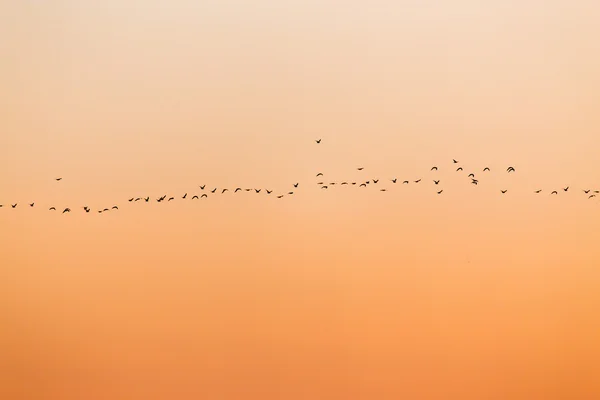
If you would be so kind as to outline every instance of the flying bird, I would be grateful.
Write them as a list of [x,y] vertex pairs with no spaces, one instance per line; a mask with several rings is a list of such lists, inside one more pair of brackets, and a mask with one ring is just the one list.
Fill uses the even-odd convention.
[[50,207],[49,210],[56,210],[56,208],[54,207]]
[[62,180],[62,176],[61,178],[57,178],[54,180],[58,181]]
[[281,195],[277,196],[278,199],[280,199],[284,197],[284,195]]
[[118,207],[116,205],[111,208],[113,209],[117,209],[118,211]]
[[249,192],[253,189],[249,188],[244,189],[245,191]]
[[443,189],[437,192],[438,195],[442,193],[443,191]]
[[397,183],[397,178],[393,178],[395,179],[391,179],[391,180],[394,184]]
[[360,185],[360,187],[364,187],[368,186],[364,183]]
[[361,171],[365,168],[363,167],[358,167],[357,170],[359,171]]
[[331,182],[330,185],[336,185],[336,182]]
[[513,172],[516,170],[512,167],[508,167],[507,170],[507,172],[511,173],[509,172]]
[[384,192],[387,190],[384,188],[382,189],[379,190],[383,192]]
[[323,173],[318,173],[316,176],[316,177],[323,176]]
[[319,139],[315,140],[316,143],[319,144],[321,143],[322,139]]
[[136,198],[135,201],[136,202],[141,200],[141,198]]
[[551,192],[551,196],[553,194],[556,194],[557,196],[558,192],[556,191]]
[[238,187],[238,188],[235,189],[234,193],[238,193],[237,192],[242,190],[242,189]]
[[174,200],[174,197],[171,197],[167,200],[170,201]]
[[570,187],[567,187],[562,189],[566,192],[567,192],[569,188]]
[[453,163],[456,163],[454,164],[458,163],[458,161],[454,159],[453,158]]
[[72,211],[69,209],[71,208],[65,208],[62,213],[64,214],[64,213]]
[[13,205],[10,206],[13,208],[13,209],[17,207],[18,203],[17,203]]
[[255,189],[256,194],[257,193],[260,193],[262,189]]
[[202,185],[201,187],[200,185],[198,186],[202,189],[200,190],[204,190],[206,185]]
[[420,179],[413,182],[418,183],[422,180]]
[[203,194],[202,193],[201,198],[207,198],[208,197],[207,194]]
[[594,197],[596,197],[596,195],[594,194],[591,195],[587,198],[590,199]]
[[222,190],[222,194],[226,192],[227,191],[229,190],[225,188],[225,189]]
[[103,212],[106,212],[111,211],[107,208],[103,209]]
[[30,205],[30,207],[34,207],[34,204],[36,203],[32,203],[28,205]]
[[537,194],[541,192],[543,190],[536,190],[535,193]]
[[328,189],[328,186],[325,185],[320,188],[322,189]]
[[478,180],[473,179],[471,183],[475,185],[478,185]]
[[134,201],[134,198],[132,198],[127,201],[131,202]]
[[272,190],[270,191],[266,189],[267,194],[271,194],[272,192]]
[[196,195],[195,194],[192,198],[192,200],[197,199],[198,199],[200,198]]
[[149,199],[151,198],[147,197],[143,200],[145,200],[145,202],[149,202]]
[[438,185],[440,181],[441,180],[435,180],[433,181],[435,185]]
[[435,166],[431,168],[431,172],[432,171],[436,170],[437,172],[438,168]]
[[348,182],[342,182],[341,185],[348,185]]
[[377,179],[373,179],[373,183],[376,184],[379,182],[379,179],[375,180]]
[[300,183],[297,183],[293,185],[295,188],[298,188],[299,184]]
[[403,181],[403,184],[409,184],[409,181]]
[[211,193],[215,193],[217,189],[218,188],[216,188],[212,190]]
[[182,199],[186,199],[187,195],[187,193],[185,193],[183,197],[182,198]]
[[288,192],[288,195],[293,195],[294,194],[293,190],[292,192]]
[[591,190],[584,190],[583,189],[584,193],[588,194]]
[[482,170],[485,172],[486,171],[490,171],[490,168],[488,167],[486,167]]
[[459,171],[463,171],[463,169],[464,168],[461,167],[457,168],[456,172],[457,171],[458,172]]
[[472,173],[467,176],[470,177],[474,178],[476,176]]
[[323,182],[318,182],[317,185],[322,185],[325,183]]
[[501,191],[503,194],[507,192],[507,190],[501,190]]

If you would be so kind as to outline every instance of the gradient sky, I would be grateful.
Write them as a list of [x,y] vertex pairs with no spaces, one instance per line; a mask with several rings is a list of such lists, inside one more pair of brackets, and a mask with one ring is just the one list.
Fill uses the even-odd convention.
[[[581,189],[600,189],[600,40],[600,5],[597,1],[473,0],[437,1],[192,1],[124,0],[0,1],[0,205],[0,382],[1,399],[516,399],[600,399],[600,293],[600,199],[587,200]],[[279,200],[265,195],[229,194],[195,202],[128,204],[130,196],[199,194],[198,184],[214,187],[264,187],[284,194],[300,181],[295,196]],[[323,191],[316,186],[315,173],[323,171],[325,181],[380,179],[387,192],[349,187]],[[476,188],[454,171],[453,157],[470,172],[493,168]],[[103,215],[83,213],[81,207],[102,208],[116,204],[122,209]],[[420,185],[391,185],[392,178],[424,180]],[[71,215],[49,213],[48,206],[73,208]],[[435,195],[434,176],[441,179],[442,196]],[[570,191],[551,198],[548,192],[568,186]],[[516,174],[502,172],[511,164]]]

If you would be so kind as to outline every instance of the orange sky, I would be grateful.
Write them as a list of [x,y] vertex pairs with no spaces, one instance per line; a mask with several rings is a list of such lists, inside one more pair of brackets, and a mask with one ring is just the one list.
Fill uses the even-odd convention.
[[[600,234],[600,199],[587,200],[581,189],[600,189],[600,113],[600,5],[594,1],[475,0],[437,1],[259,1],[57,0],[52,2],[0,1],[0,245],[0,399],[516,399],[600,399],[600,316]],[[199,183],[214,187],[257,187],[273,189],[274,194],[231,193],[193,202],[179,197],[201,193]],[[381,179],[379,186],[318,189],[315,173],[324,172],[324,182]],[[178,198],[172,203],[127,203],[128,197],[166,195]],[[81,207],[103,208],[118,204],[120,211],[85,214]],[[419,185],[392,185],[393,179],[424,179]],[[470,185],[465,175],[473,170],[481,180],[480,186]],[[74,210],[65,216],[47,211],[50,205]],[[451,158],[459,159],[466,173],[457,174]],[[278,200],[273,195],[294,189],[295,195]],[[518,170],[513,175],[503,172],[510,164]]]

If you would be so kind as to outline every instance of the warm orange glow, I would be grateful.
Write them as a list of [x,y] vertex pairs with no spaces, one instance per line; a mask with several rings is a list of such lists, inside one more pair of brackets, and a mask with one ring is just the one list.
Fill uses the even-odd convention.
[[[0,2],[0,216],[0,399],[454,399],[543,400],[600,398],[600,245],[600,199],[587,199],[581,189],[600,189],[600,79],[600,3],[591,1],[473,0],[439,1],[210,1],[56,0]],[[274,194],[231,193],[193,201],[179,197],[200,194],[199,183],[214,187],[273,188]],[[362,181],[380,177],[377,187],[336,186],[323,191],[314,182]],[[172,203],[128,203],[131,196],[164,196],[177,197]],[[424,180],[418,185],[391,184],[390,178]],[[465,175],[473,170],[481,181],[475,188]],[[94,211],[117,204],[120,210],[99,215]],[[552,197],[550,191],[568,186],[571,191]],[[456,174],[452,158],[459,160],[465,174]],[[278,200],[274,196],[294,189],[295,195]]]

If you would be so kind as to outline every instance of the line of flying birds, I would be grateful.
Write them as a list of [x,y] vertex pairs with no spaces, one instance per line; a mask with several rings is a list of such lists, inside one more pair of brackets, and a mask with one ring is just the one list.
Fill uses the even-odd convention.
[[[362,182],[352,182],[344,181],[339,183],[335,182],[326,183],[322,181],[316,183],[323,189],[329,189],[330,187],[338,184],[342,186],[347,185],[357,186],[365,188],[372,183],[377,185],[381,179],[373,179]],[[264,189],[237,187],[230,190],[234,193],[242,192],[242,191],[260,194]],[[583,191],[589,199],[595,198],[600,192],[599,190],[585,189]],[[132,197],[127,200],[131,203],[142,201],[147,203],[151,201],[150,196],[144,197]],[[230,191],[228,188],[216,188],[206,190],[212,194],[224,194]],[[174,201],[177,198],[164,195],[156,199],[157,203]],[[103,208],[96,211],[100,214],[114,210],[119,210],[119,206],[115,205],[109,208]],[[192,200],[198,200],[204,198],[208,198],[209,194],[205,192],[200,195],[194,195],[189,198]],[[475,173],[470,173],[467,177],[471,179],[471,184],[475,185],[479,185],[479,180],[475,178]],[[422,178],[410,181],[406,179],[400,183],[407,185],[411,183],[418,184],[422,182]],[[293,195],[295,191],[290,191],[285,194],[276,195],[276,198],[280,199],[287,195]],[[508,174],[517,172],[514,167],[510,166],[505,170]],[[67,207],[62,210],[62,214],[70,213],[71,209]],[[91,209],[87,206],[81,207],[86,213],[90,213]],[[440,183],[440,179],[432,179],[434,185],[438,186]],[[396,177],[389,180],[394,184],[400,182]],[[549,195],[558,195],[560,190],[553,190]],[[568,186],[560,189],[564,192],[568,192],[571,187]],[[265,189],[264,193],[268,195],[272,194],[273,190]],[[505,195],[509,190],[501,188],[500,193]],[[200,190],[205,191],[207,185],[199,185]],[[429,171],[438,171],[438,166],[433,166]],[[456,172],[464,171],[463,167],[457,166]],[[484,167],[483,172],[491,172],[490,167]],[[188,193],[186,193],[180,198],[184,200],[188,198]],[[317,178],[325,176],[322,172],[316,174]],[[18,203],[10,204],[13,209],[17,208]],[[452,164],[459,164],[459,160],[453,159]],[[440,195],[445,191],[442,189],[435,192]],[[540,189],[534,191],[535,194],[539,194],[543,191]],[[297,189],[300,183],[295,183],[292,187]],[[28,203],[29,207],[33,208],[36,203]],[[49,208],[50,211],[57,211],[55,206]],[[358,167],[357,171],[363,171],[365,167]],[[318,139],[314,141],[320,145],[322,140]],[[54,179],[58,182],[62,180],[62,177]],[[385,192],[387,188],[381,188],[380,191]],[[1,209],[4,204],[0,204]]]

